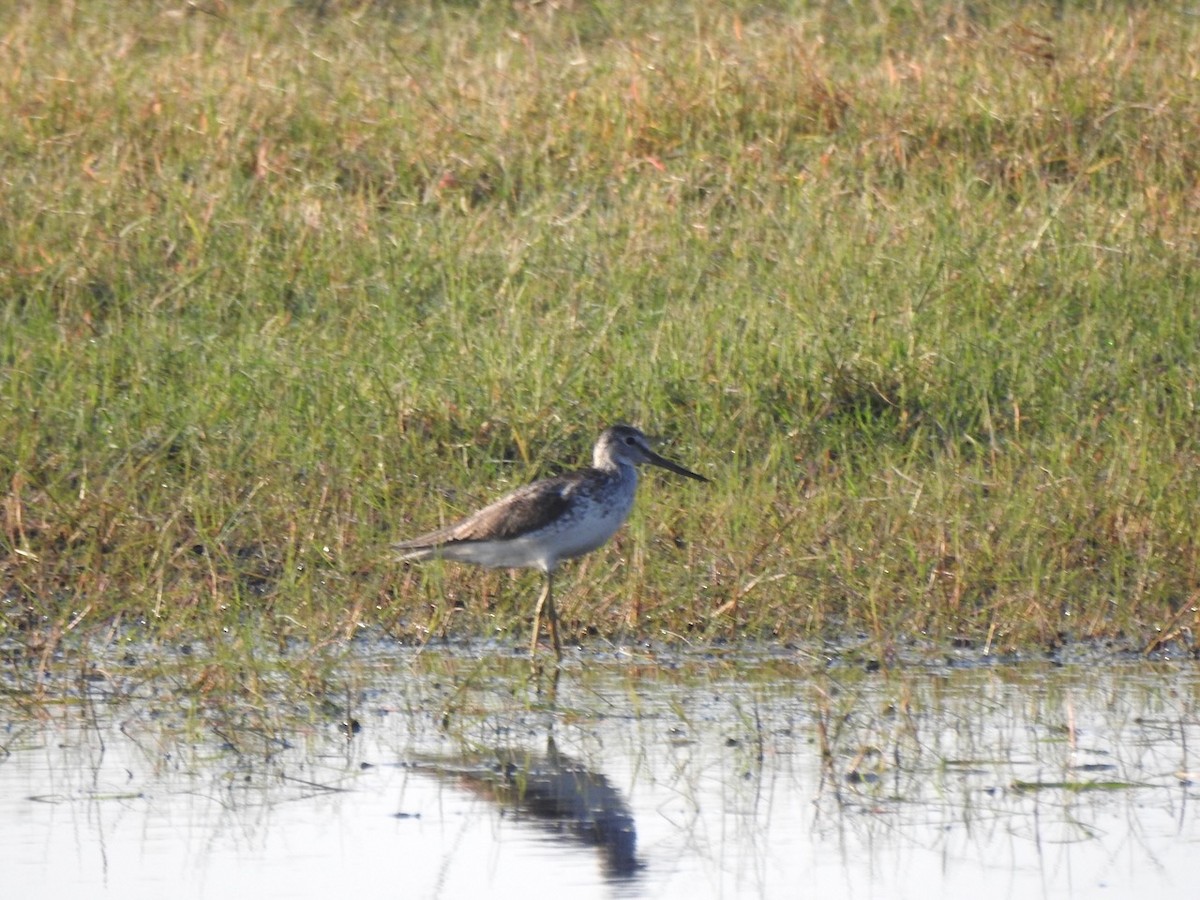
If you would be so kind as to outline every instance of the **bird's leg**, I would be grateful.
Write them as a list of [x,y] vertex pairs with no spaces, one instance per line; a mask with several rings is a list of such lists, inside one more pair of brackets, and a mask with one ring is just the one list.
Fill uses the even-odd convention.
[[547,571],[545,585],[535,608],[530,648],[531,657],[536,655],[540,633],[540,626],[543,609],[545,610],[550,634],[556,657],[561,660],[562,654],[558,625],[558,619],[553,597],[553,573]]
[[537,653],[540,631],[541,618],[543,609],[550,595],[552,587],[552,576],[547,572],[545,583],[534,610],[530,650],[531,657],[535,657]]
[[549,625],[549,629],[557,661],[562,659],[562,651],[559,633],[557,612],[554,602],[552,588],[552,574],[547,574],[547,596],[546,609]]

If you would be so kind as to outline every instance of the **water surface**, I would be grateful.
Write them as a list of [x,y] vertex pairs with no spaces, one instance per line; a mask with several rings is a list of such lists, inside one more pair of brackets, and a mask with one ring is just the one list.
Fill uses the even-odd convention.
[[570,658],[557,679],[530,676],[527,662],[509,656],[370,648],[340,662],[336,676],[316,688],[282,682],[254,699],[208,695],[124,676],[118,663],[37,705],[13,690],[0,703],[0,858],[7,885],[45,897],[197,898],[318,896],[346,890],[363,897],[825,897],[869,898],[1194,897],[1200,840],[1197,804],[1200,672],[1194,664],[1144,663],[922,665],[872,672],[851,666],[824,666],[803,655],[593,655]]

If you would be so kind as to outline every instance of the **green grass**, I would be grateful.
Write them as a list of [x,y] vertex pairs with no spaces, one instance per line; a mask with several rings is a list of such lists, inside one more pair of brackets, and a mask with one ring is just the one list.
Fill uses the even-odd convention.
[[708,487],[648,476],[632,522],[611,546],[572,566],[564,623],[575,636],[791,639],[863,634],[878,643],[963,638],[997,649],[1089,638],[1193,644],[1198,592],[1200,297],[1200,20],[1167,3],[662,3],[78,2],[64,7],[20,1],[0,11],[0,523],[0,635],[36,647],[128,626],[176,640],[260,627],[279,640],[336,641],[368,626],[399,636],[523,634],[537,580],[449,565],[410,568],[390,560],[389,542],[458,515],[505,489],[582,461],[602,426],[623,419],[669,437],[666,452],[714,479]]

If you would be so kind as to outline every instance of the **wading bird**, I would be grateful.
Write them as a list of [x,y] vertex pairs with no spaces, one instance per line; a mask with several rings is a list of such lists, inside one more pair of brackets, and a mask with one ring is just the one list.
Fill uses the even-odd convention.
[[402,560],[446,559],[494,568],[536,568],[545,574],[544,586],[535,608],[530,653],[536,653],[544,609],[556,657],[561,659],[562,654],[553,595],[553,577],[560,561],[581,556],[602,546],[622,525],[631,511],[638,481],[637,464],[648,463],[699,481],[709,480],[655,453],[641,430],[625,425],[615,425],[602,432],[594,447],[591,467],[535,482],[514,491],[455,524],[394,545]]

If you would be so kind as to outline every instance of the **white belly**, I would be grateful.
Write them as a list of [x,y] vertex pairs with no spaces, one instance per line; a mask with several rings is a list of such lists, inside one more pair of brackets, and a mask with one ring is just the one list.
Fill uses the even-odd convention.
[[491,568],[536,568],[545,572],[553,571],[561,560],[577,557],[602,547],[623,524],[632,506],[632,493],[626,502],[626,497],[609,498],[605,505],[582,504],[570,514],[538,530],[519,537],[493,541],[483,540],[443,545],[434,555],[447,559],[468,562]]

